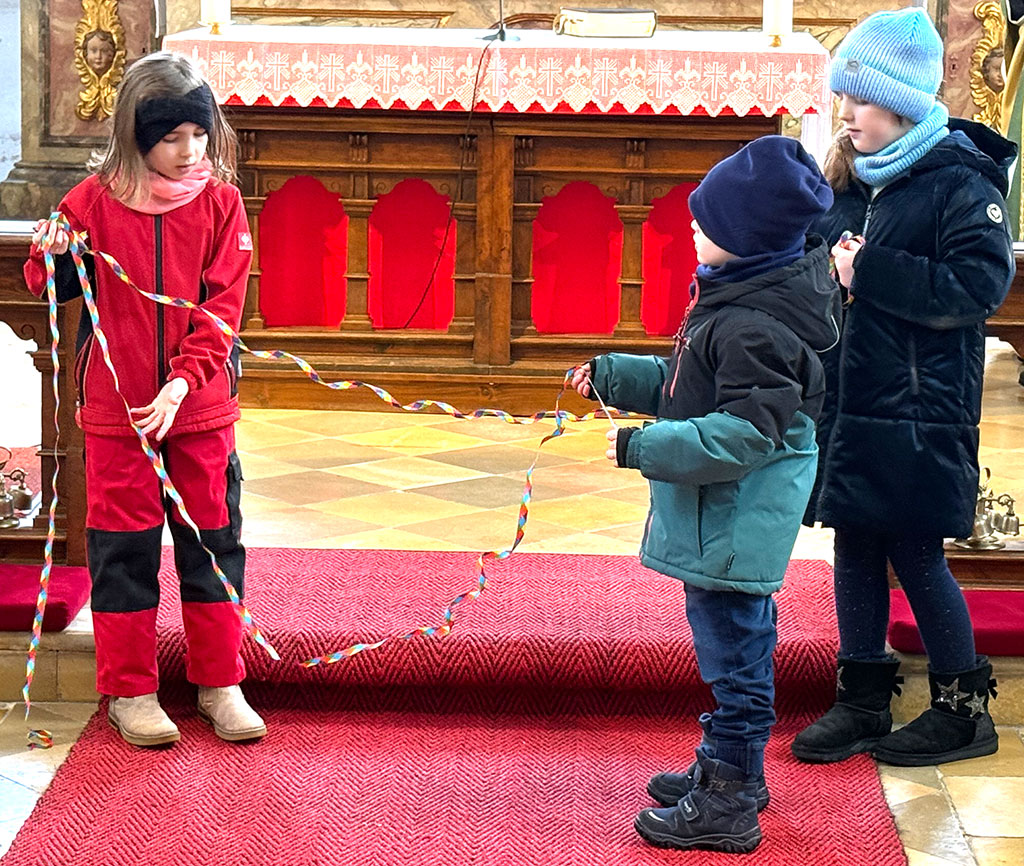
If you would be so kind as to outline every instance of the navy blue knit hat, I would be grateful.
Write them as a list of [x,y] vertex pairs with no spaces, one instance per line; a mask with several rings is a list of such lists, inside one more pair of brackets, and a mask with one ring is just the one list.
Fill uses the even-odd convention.
[[832,190],[813,159],[796,139],[775,135],[756,139],[712,168],[688,198],[689,209],[705,236],[728,252],[743,258],[767,252],[788,250],[801,242],[812,222],[827,211],[833,202]]
[[875,13],[849,33],[836,50],[830,69],[829,86],[834,92],[847,94],[887,109],[916,123],[922,121],[930,112],[943,76],[943,43],[924,8],[906,8],[898,11]]

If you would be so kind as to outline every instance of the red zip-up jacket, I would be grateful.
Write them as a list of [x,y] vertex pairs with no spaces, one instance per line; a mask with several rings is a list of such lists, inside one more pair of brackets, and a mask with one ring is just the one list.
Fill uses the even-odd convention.
[[[88,247],[112,255],[141,290],[189,300],[214,313],[238,331],[252,256],[251,236],[240,192],[232,185],[211,180],[194,200],[164,214],[151,215],[132,210],[112,197],[96,176],[91,176],[69,191],[58,207],[75,230],[88,232]],[[109,266],[97,257],[91,268],[101,327],[106,335],[121,391],[131,407],[146,407],[170,378],[184,378],[191,387],[177,414],[172,432],[195,432],[227,426],[239,418],[230,340],[209,317],[198,311],[164,305],[145,298],[115,275]],[[75,364],[82,430],[90,434],[131,435],[128,416],[94,335],[88,327]],[[39,297],[45,293],[46,277],[42,254],[34,248],[23,270],[28,288]],[[66,259],[62,262],[63,286],[58,285],[58,298],[64,301],[81,292]]]

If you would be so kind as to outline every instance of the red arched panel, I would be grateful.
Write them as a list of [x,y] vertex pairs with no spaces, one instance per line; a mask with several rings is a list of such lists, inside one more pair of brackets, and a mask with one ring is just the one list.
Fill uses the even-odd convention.
[[619,319],[621,262],[623,242],[623,227],[614,207],[614,199],[605,195],[590,182],[577,181],[567,184],[556,196],[544,198],[533,226],[533,283],[531,297],[531,316],[539,333],[612,333]]
[[380,329],[405,327],[446,330],[454,316],[454,278],[457,222],[453,220],[445,241],[445,233],[450,211],[449,199],[436,192],[431,185],[421,179],[411,178],[400,182],[391,192],[379,197],[369,218],[369,253],[368,314],[374,327]]
[[260,310],[268,327],[299,325],[337,327],[344,317],[346,301],[346,278],[348,218],[337,194],[331,193],[315,178],[303,175],[291,178],[279,189],[269,194],[259,218],[260,294]]
[[673,335],[678,328],[689,299],[689,287],[697,267],[697,261],[690,224],[692,219],[687,203],[689,195],[696,187],[697,183],[683,183],[674,187],[663,197],[654,200],[650,213],[643,226],[643,235],[641,320],[648,335]]

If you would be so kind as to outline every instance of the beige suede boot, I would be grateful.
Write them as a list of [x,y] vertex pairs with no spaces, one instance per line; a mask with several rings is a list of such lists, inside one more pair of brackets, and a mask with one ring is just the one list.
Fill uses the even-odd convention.
[[226,687],[198,687],[198,710],[201,718],[213,725],[215,732],[221,739],[229,741],[241,741],[260,738],[266,735],[267,730],[264,721],[247,703],[238,685]]
[[110,697],[108,707],[108,720],[126,742],[137,746],[150,747],[173,743],[180,739],[179,730],[160,706],[155,692],[135,697]]

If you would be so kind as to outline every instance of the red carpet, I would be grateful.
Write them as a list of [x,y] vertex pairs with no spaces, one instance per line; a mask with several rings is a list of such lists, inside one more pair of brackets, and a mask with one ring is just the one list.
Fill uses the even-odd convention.
[[[488,568],[488,587],[479,599],[457,606],[454,632],[448,638],[395,643],[332,666],[308,670],[297,665],[298,660],[440,623],[444,606],[458,594],[475,588],[475,554],[443,552],[249,549],[245,599],[261,629],[286,661],[274,662],[250,640],[245,651],[251,678],[269,682],[445,686],[515,686],[646,691],[700,691],[699,705],[706,703],[685,618],[683,584],[644,568],[635,557],[537,554],[517,554]],[[834,667],[837,642],[829,566],[822,562],[794,562],[779,600],[779,645],[775,655],[783,711],[828,708],[834,695]],[[184,681],[184,637],[166,556],[164,602],[160,618],[162,679],[166,682]]]
[[[179,677],[177,617],[167,610],[162,621],[168,707],[182,729],[183,741],[167,751],[141,751],[122,743],[101,714],[94,718],[9,852],[2,866],[89,864],[317,866],[424,863],[495,866],[582,866],[591,864],[736,863],[735,855],[668,852],[646,847],[630,828],[635,812],[649,803],[643,787],[652,772],[689,763],[699,732],[693,714],[710,706],[706,690],[698,682],[681,610],[681,586],[645,572],[632,558],[520,554],[492,570],[489,592],[465,609],[451,638],[415,640],[312,673],[253,657],[252,701],[268,717],[269,737],[248,747],[222,743],[194,715]],[[906,863],[871,761],[863,757],[832,768],[799,765],[788,754],[791,737],[828,698],[835,649],[826,565],[795,562],[780,600],[779,694],[787,709],[771,743],[766,771],[773,799],[761,820],[766,840],[746,862],[782,866],[797,863],[887,866]],[[473,583],[472,555],[375,552],[251,551],[248,594],[254,614],[285,655],[294,658],[433,621],[450,595]],[[373,575],[377,575],[403,599],[379,598]],[[321,580],[315,596],[305,596],[314,569]]]

